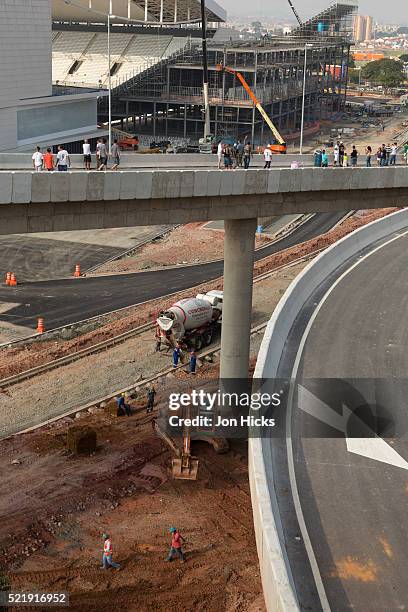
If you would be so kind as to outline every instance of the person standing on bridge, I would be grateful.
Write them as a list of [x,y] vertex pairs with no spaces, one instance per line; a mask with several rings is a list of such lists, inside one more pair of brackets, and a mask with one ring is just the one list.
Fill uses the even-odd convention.
[[272,156],[272,152],[270,148],[270,147],[269,143],[268,145],[264,150],[264,159],[265,163],[264,165],[264,169],[270,169],[271,167]]
[[32,161],[33,167],[36,172],[40,172],[42,170],[43,166],[43,155],[39,146],[37,146],[35,151],[32,156]]
[[244,158],[243,156],[244,162],[244,168],[248,170],[252,156],[252,149],[250,141],[249,141],[245,144],[244,149]]
[[366,154],[366,167],[371,167],[371,164],[372,150],[371,146],[367,145],[365,152]]
[[64,171],[66,172],[70,166],[70,158],[67,150],[61,145],[58,146],[57,161],[57,165],[58,171]]
[[217,149],[218,167],[218,169],[222,169],[223,159],[223,144],[222,139],[218,144]]
[[397,143],[394,142],[392,146],[391,147],[390,161],[390,165],[396,165],[397,155],[397,150],[398,146]]
[[351,161],[351,165],[352,167],[356,167],[357,166],[358,152],[354,144],[352,147],[352,150],[350,155]]
[[84,166],[85,170],[91,170],[91,147],[87,139],[85,139],[83,144],[83,148]]
[[342,141],[340,141],[339,146],[339,166],[343,166],[344,155],[345,151],[345,147]]
[[111,151],[111,155],[113,160],[113,164],[111,168],[111,170],[117,170],[119,166],[120,162],[120,147],[119,147],[117,139],[115,137],[112,147]]
[[47,147],[47,151],[44,155],[44,163],[46,170],[50,172],[54,170],[54,156],[52,152],[51,147]]
[[321,167],[326,168],[328,167],[329,161],[328,155],[325,149],[324,150],[323,148],[322,153]]

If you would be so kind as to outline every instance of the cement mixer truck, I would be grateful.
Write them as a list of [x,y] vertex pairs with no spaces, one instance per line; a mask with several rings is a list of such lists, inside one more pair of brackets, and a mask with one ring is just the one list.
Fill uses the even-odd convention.
[[195,297],[191,297],[180,300],[172,305],[168,310],[160,312],[156,320],[157,326],[157,332],[161,337],[163,341],[171,346],[179,345],[194,348],[199,351],[203,346],[208,346],[211,342],[215,331],[217,327],[221,322],[222,312],[222,291],[217,291],[213,290],[205,294],[199,294]]

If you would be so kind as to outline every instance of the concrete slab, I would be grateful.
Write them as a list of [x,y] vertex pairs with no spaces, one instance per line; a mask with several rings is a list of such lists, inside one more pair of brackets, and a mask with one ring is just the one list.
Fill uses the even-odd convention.
[[4,174],[0,172],[0,204],[5,203],[10,203],[12,197],[13,185],[12,174],[10,173]]
[[196,197],[204,196],[207,195],[208,175],[208,171],[194,171],[194,182],[193,195]]
[[104,200],[119,200],[120,196],[120,191],[121,177],[119,172],[113,171],[109,176],[109,180],[105,180]]
[[174,171],[166,171],[166,198],[176,198],[180,197],[181,181],[181,177],[182,173]]
[[233,192],[233,181],[235,173],[234,171],[224,171],[221,175],[220,189],[219,194],[222,195],[231,195]]
[[307,176],[303,177],[303,172],[309,172],[309,170],[301,169],[284,169],[280,171],[279,192],[283,193],[287,192],[296,191],[301,191],[301,186],[302,180],[308,181]]
[[128,173],[120,172],[119,174],[121,178],[120,189],[120,200],[133,199],[136,197],[136,190],[140,180],[139,175],[142,173]]
[[69,193],[69,202],[78,202],[85,201],[87,197],[88,183],[88,173],[79,173],[75,176],[75,180],[70,180]]
[[154,174],[154,181],[152,182],[151,197],[153,199],[165,198],[167,190],[167,180],[168,180],[166,172],[159,172]]
[[[92,171],[88,173],[87,199],[88,201],[94,201],[103,200],[105,185],[105,172]],[[75,174],[71,174],[72,180],[75,180],[76,176]]]
[[136,199],[150,199],[152,196],[152,192],[153,174],[147,171],[145,172],[138,172],[136,179]]
[[408,187],[408,167],[402,168],[404,167],[398,167],[395,169],[394,180],[394,187],[400,188],[401,187]]
[[256,187],[256,191],[253,193],[266,193],[267,189],[269,173],[271,172],[271,170],[267,170],[259,169],[261,170],[256,170],[257,174]]
[[245,171],[245,186],[244,193],[247,194],[257,193],[259,192],[255,191],[257,188],[257,182],[259,177],[258,172],[258,170],[254,169],[249,169]]
[[40,172],[35,172],[32,176],[32,202],[49,202],[51,197],[51,177],[50,173]]
[[350,189],[367,189],[371,187],[372,183],[372,178],[371,169],[363,167],[361,168],[354,168],[351,174]]
[[219,196],[220,190],[222,171],[217,170],[208,171],[207,196],[213,196]]
[[268,174],[267,193],[277,193],[279,190],[279,186],[280,174],[278,171],[270,170]]
[[180,197],[192,197],[194,190],[194,171],[184,171],[181,178],[180,193]]
[[54,172],[50,173],[51,193],[51,202],[65,202],[69,200],[70,181],[74,180],[74,175],[67,172]]
[[13,203],[29,203],[31,200],[32,172],[12,172],[12,197],[11,199]]
[[245,171],[241,170],[235,170],[229,173],[232,174],[233,178],[233,183],[232,194],[234,195],[238,195],[244,193],[245,183]]

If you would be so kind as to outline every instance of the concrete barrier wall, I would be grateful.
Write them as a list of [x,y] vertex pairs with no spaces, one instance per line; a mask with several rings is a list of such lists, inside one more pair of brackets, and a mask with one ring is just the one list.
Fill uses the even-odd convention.
[[[373,169],[372,168],[340,169],[304,168],[298,169],[282,168],[271,170],[258,169],[225,171],[221,172],[216,169],[204,170],[185,169],[130,170],[126,172],[62,172],[6,171],[0,172],[0,203],[77,202],[111,201],[114,205],[117,200],[169,200],[177,198],[212,198],[220,196],[249,196],[267,194],[279,194],[305,192],[321,192],[320,199],[333,200],[333,191],[342,192],[353,190],[381,190],[397,188],[408,188],[408,167],[400,167]],[[395,202],[391,200],[382,202],[382,206],[395,206]],[[315,194],[311,193],[311,197],[319,201]],[[343,210],[356,209],[354,205]]]
[[[307,266],[288,288],[278,304],[268,324],[259,352],[254,377],[259,378],[276,378],[280,361],[288,335],[300,310],[320,284],[345,261],[366,247],[394,232],[408,227],[408,210],[404,209],[356,230],[327,249]],[[293,587],[293,582],[281,536],[281,522],[277,507],[274,485],[274,469],[271,451],[270,441],[254,438],[249,441],[249,473],[256,539],[265,600],[269,612],[291,612],[300,609]]]

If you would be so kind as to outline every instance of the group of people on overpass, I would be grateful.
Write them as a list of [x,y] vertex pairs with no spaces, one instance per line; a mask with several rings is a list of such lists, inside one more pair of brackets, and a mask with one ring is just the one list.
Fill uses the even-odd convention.
[[[373,167],[375,163],[378,167],[393,166],[397,165],[398,142],[386,144],[388,145],[383,144],[377,148],[375,155],[371,146],[367,144],[363,155],[365,167]],[[357,167],[360,154],[354,144],[349,152],[342,141],[338,141],[333,149],[333,167]],[[329,155],[326,149],[322,148],[316,148],[314,155],[314,166],[319,167],[329,167]],[[408,142],[404,147],[403,158],[408,165]]]
[[[44,153],[38,145],[32,155],[32,161],[33,169],[37,172],[46,171],[51,172],[55,170],[60,171],[67,171],[71,166],[71,159],[69,154],[64,145],[58,145],[56,154],[54,154],[51,147],[48,147]],[[95,158],[96,165],[95,169],[101,171],[107,170],[109,157],[112,161],[111,170],[117,170],[120,164],[120,160],[121,154],[117,139],[114,139],[110,153],[107,138],[99,138],[96,145]],[[85,170],[92,170],[92,158],[91,145],[87,139],[85,139],[82,146],[83,152],[83,161]]]

